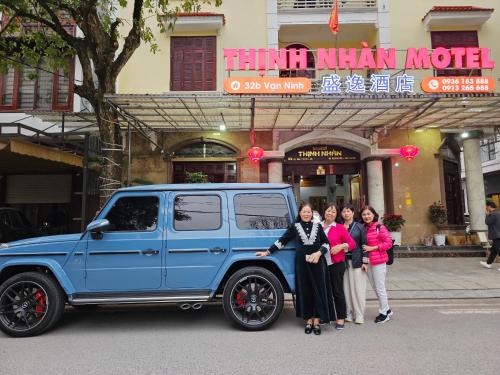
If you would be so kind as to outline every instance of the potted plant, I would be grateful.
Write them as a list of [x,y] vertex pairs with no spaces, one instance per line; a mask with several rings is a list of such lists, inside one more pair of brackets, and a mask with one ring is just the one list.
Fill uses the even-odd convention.
[[399,214],[385,214],[382,218],[383,223],[387,228],[390,232],[391,236],[394,241],[394,245],[401,246],[401,229],[405,223],[405,219]]
[[[447,211],[443,204],[439,201],[437,202],[433,202],[433,204],[429,206],[429,218],[432,223],[439,229],[439,225],[444,225],[447,221]],[[446,235],[441,233],[436,233],[438,234],[434,234],[434,241],[437,246],[445,246],[446,239]]]
[[190,172],[186,171],[185,174],[185,182],[188,183],[204,183],[208,182],[208,176],[206,175],[202,172]]

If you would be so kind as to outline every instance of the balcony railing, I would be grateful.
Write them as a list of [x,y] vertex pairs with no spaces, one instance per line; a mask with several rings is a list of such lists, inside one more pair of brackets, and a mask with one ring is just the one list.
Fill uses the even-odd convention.
[[[331,9],[335,0],[278,0],[278,11],[289,10],[297,10],[306,8],[313,9]],[[339,11],[342,11],[342,9],[350,10],[359,9],[377,9],[377,0],[338,0]]]

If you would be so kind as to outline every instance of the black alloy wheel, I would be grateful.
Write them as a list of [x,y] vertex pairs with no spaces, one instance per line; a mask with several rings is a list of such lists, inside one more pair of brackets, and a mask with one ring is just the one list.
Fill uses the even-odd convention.
[[9,336],[18,337],[26,337],[40,334],[49,329],[55,324],[62,314],[64,309],[64,295],[56,281],[51,277],[44,274],[33,272],[28,272],[16,275],[4,282],[0,287],[0,329]]
[[278,318],[283,308],[284,300],[283,289],[281,283],[273,273],[266,269],[258,267],[247,267],[238,271],[230,277],[224,289],[223,298],[223,306],[225,314],[231,322],[240,328],[247,330],[262,330],[267,328],[273,324]]

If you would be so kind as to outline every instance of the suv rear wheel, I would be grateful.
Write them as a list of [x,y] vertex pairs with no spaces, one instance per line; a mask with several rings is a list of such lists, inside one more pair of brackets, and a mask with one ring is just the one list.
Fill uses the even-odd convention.
[[8,335],[15,337],[23,337],[34,336],[42,333],[54,326],[61,316],[64,310],[65,305],[64,294],[57,282],[50,276],[35,272],[26,272],[15,275],[4,282],[0,287],[0,329]]
[[275,275],[267,269],[258,267],[247,267],[239,270],[230,277],[225,286],[223,294],[223,307],[225,314],[230,321],[240,328],[247,330],[262,330],[267,328],[273,324],[278,318],[283,308],[284,298],[283,289],[281,283]]

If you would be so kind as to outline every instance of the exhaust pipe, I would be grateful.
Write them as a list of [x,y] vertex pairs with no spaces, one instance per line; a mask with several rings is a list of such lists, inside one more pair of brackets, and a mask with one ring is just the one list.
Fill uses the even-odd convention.
[[192,307],[191,304],[187,303],[182,303],[184,304],[180,304],[179,306],[181,310],[188,310]]
[[202,308],[203,306],[203,304],[199,303],[195,303],[191,306],[193,310],[198,310]]

